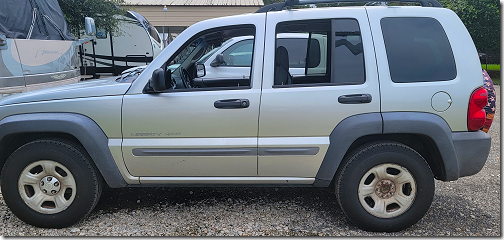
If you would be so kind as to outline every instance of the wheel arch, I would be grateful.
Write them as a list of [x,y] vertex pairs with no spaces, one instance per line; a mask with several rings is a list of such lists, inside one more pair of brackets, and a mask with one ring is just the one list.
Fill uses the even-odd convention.
[[432,172],[436,179],[441,179],[446,174],[444,168],[444,164],[440,153],[434,141],[430,137],[426,135],[406,133],[400,133],[396,134],[379,134],[369,135],[361,137],[354,141],[345,154],[344,159],[349,154],[353,152],[358,147],[368,143],[380,141],[390,141],[394,142],[401,143],[413,149],[421,155],[426,161],[431,169]]
[[2,167],[11,153],[24,144],[37,139],[46,138],[58,138],[68,140],[80,145],[86,150],[94,164],[98,169],[108,186],[115,188],[128,186],[126,182],[123,178],[116,164],[108,147],[108,138],[96,122],[86,116],[72,113],[30,113],[8,116],[0,121],[0,167]]
[[451,130],[447,123],[439,116],[431,113],[411,112],[391,112],[389,113],[374,113],[362,114],[349,117],[340,122],[334,129],[330,135],[330,143],[329,147],[317,174],[316,179],[313,185],[317,187],[326,187],[330,185],[337,171],[345,157],[358,147],[364,144],[375,141],[386,140],[398,142],[409,146],[422,155],[429,165],[434,176],[438,179],[444,181],[456,180],[459,176],[459,168],[454,146],[452,140],[452,135]]

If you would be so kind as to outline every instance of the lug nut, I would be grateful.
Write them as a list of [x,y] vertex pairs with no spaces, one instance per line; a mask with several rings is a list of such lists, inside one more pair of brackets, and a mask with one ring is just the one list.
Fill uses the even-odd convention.
[[41,181],[41,186],[44,186],[44,181]]
[[47,190],[45,189],[42,191],[47,194]]
[[51,191],[52,194],[56,194],[56,191],[54,190]]
[[52,179],[52,177],[47,177],[47,181],[51,181]]
[[59,182],[55,182],[54,185],[56,187],[60,186],[59,185]]

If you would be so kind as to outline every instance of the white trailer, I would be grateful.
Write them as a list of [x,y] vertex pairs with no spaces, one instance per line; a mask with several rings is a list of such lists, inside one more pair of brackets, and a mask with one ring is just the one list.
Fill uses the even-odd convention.
[[99,30],[96,35],[96,39],[83,44],[84,54],[80,53],[82,62],[81,70],[81,74],[96,76],[99,73],[110,73],[117,75],[129,68],[149,64],[162,50],[162,41],[160,36],[156,29],[141,15],[132,11],[128,11],[126,16],[115,16],[120,20],[119,25],[120,31],[118,36]]

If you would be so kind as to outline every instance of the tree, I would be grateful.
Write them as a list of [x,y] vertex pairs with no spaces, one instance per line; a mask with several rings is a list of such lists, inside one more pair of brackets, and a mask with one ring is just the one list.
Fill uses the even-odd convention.
[[58,0],[59,4],[72,32],[76,37],[80,38],[81,32],[85,27],[85,17],[90,17],[94,18],[97,29],[105,29],[106,32],[119,33],[118,22],[120,21],[113,16],[116,15],[126,15],[126,9],[121,9],[117,6],[124,3],[124,0]]
[[446,8],[453,10],[459,17],[465,25],[469,32],[478,50],[487,53],[500,53],[500,4],[499,0],[440,0],[439,2]]

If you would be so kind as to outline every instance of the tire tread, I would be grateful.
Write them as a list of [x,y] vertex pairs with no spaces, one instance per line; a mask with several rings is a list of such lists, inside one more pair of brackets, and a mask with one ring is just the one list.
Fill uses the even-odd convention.
[[[76,163],[79,161],[84,164],[84,172],[91,174],[87,177],[86,181],[92,181],[92,196],[88,203],[90,203],[80,207],[85,208],[84,214],[62,221],[58,221],[44,222],[39,219],[33,219],[28,217],[29,213],[20,213],[19,218],[28,223],[39,227],[58,228],[66,227],[74,224],[80,221],[91,212],[99,201],[103,187],[103,179],[96,167],[92,162],[90,157],[85,149],[81,146],[69,140],[52,138],[47,138],[43,139],[38,139],[25,144],[14,151],[7,160],[1,172],[2,179],[5,177],[7,172],[15,165],[19,155],[25,154],[29,150],[40,148],[57,148],[63,152],[77,157],[73,159]],[[3,192],[6,203],[13,198],[6,197],[6,192]],[[9,208],[14,211],[12,208],[20,209],[23,207],[16,207],[14,206]],[[5,181],[2,181],[3,186]]]
[[356,161],[364,154],[369,154],[375,152],[379,152],[385,147],[390,147],[400,149],[401,152],[407,154],[407,155],[414,154],[420,157],[427,168],[428,168],[431,175],[431,179],[433,179],[432,175],[432,171],[427,163],[419,153],[410,147],[401,143],[389,141],[378,141],[365,144],[351,152],[343,161],[341,167],[337,172],[335,176],[335,192],[338,204],[349,221],[358,226],[362,229],[370,231],[384,231],[388,232],[399,231],[404,229],[410,226],[412,224],[405,224],[402,226],[384,226],[372,223],[364,220],[359,220],[362,222],[357,222],[352,220],[351,215],[355,213],[348,212],[348,208],[347,210],[342,203],[342,198],[347,197],[342,189],[342,183],[344,174],[348,168],[360,162]]

